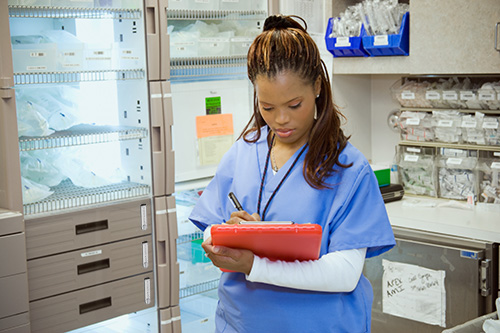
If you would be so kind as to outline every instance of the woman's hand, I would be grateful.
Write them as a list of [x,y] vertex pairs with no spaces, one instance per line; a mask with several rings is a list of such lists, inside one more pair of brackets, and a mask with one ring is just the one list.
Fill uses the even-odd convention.
[[244,211],[236,211],[232,213],[230,219],[226,221],[226,224],[238,224],[242,221],[260,221],[260,217],[258,213],[253,213],[251,216],[248,212]]
[[254,255],[252,251],[243,249],[236,249],[220,246],[213,246],[211,238],[210,236],[207,240],[202,243],[202,246],[205,251],[207,256],[212,262],[216,267],[246,274],[250,274],[251,269],[253,265]]

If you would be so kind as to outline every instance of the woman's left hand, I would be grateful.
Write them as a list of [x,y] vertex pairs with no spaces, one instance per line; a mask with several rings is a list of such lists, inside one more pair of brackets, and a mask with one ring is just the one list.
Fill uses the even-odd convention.
[[253,265],[254,255],[252,251],[244,249],[237,249],[221,246],[213,246],[212,243],[211,236],[207,240],[202,243],[202,246],[205,251],[207,256],[212,262],[216,267],[246,274],[250,274],[251,269]]

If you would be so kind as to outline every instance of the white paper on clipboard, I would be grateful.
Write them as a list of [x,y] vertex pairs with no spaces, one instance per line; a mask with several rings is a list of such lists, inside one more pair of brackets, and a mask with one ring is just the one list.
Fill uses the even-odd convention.
[[433,325],[438,325],[442,327],[446,327],[446,303],[445,280],[445,271],[441,270],[433,270],[426,268],[420,266],[390,261],[382,259],[383,271],[382,287],[383,297],[383,312],[389,314]]

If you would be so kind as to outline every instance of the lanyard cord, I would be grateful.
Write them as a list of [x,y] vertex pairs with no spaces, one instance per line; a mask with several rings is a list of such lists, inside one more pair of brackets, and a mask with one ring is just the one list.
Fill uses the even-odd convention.
[[273,136],[271,146],[268,151],[266,159],[266,163],[264,169],[263,175],[261,181],[259,192],[257,211],[261,217],[261,221],[265,221],[265,215],[270,204],[270,203],[285,180],[291,172],[295,165],[298,161],[300,157],[307,147],[308,146],[307,142],[304,146],[289,168],[268,200],[264,208],[262,215],[260,215],[260,211],[262,198],[262,194],[264,186],[264,182],[266,177],[269,163],[270,155],[275,138],[274,134]]

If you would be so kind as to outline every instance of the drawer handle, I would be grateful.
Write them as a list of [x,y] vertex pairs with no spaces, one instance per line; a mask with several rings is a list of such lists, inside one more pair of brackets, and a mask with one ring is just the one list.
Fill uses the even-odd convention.
[[88,273],[108,268],[110,267],[110,262],[109,258],[107,259],[101,260],[83,264],[77,266],[78,274],[79,275]]
[[81,224],[75,226],[75,230],[76,234],[77,235],[103,230],[108,229],[108,222],[107,220],[104,220],[100,221]]
[[83,314],[101,309],[112,305],[111,298],[112,297],[108,297],[102,299],[86,303],[79,306],[79,314]]

